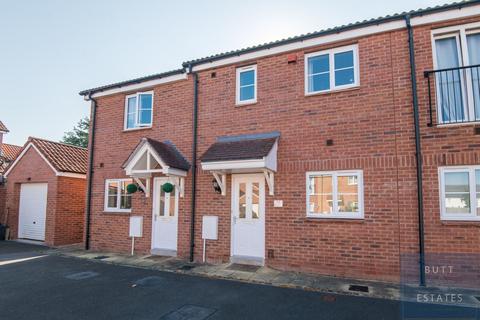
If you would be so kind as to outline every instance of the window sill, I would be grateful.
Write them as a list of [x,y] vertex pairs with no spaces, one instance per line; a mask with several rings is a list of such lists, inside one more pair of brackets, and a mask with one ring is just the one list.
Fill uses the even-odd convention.
[[435,126],[438,128],[446,128],[457,127],[474,126],[478,126],[480,125],[480,121],[473,121],[471,122],[452,123],[440,123]]
[[257,100],[251,100],[253,101],[241,102],[236,102],[235,106],[237,107],[241,107],[246,106],[253,105],[257,104]]
[[365,220],[366,219],[362,216],[363,217],[345,217],[339,216],[329,217],[313,215],[307,215],[306,218],[307,220],[318,221],[343,221],[360,222],[364,222]]
[[121,215],[130,215],[131,213],[131,209],[130,211],[126,211],[110,210],[105,210],[104,209],[103,214]]
[[463,219],[455,218],[449,219],[441,218],[441,223],[445,225],[477,225],[477,223],[480,227],[480,219]]
[[337,93],[341,93],[351,91],[355,91],[360,89],[361,88],[360,85],[356,85],[351,87],[335,89],[333,90],[317,92],[313,92],[309,93],[310,92],[305,92],[305,97],[316,96],[333,94]]
[[148,126],[150,127],[143,127],[133,128],[127,129],[123,129],[123,132],[130,132],[134,131],[145,130],[152,129],[152,126]]

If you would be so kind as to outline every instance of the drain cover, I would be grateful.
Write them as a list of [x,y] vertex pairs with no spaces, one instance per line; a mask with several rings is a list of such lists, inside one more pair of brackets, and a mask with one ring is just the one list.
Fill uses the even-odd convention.
[[147,287],[152,287],[161,285],[165,283],[165,282],[164,278],[157,276],[150,276],[138,280],[136,281],[135,282],[136,285]]
[[207,318],[214,313],[216,309],[209,308],[192,305],[185,305],[180,308],[162,317],[161,320],[202,320]]
[[351,291],[359,292],[363,292],[367,293],[369,292],[369,288],[368,286],[358,285],[350,285],[348,290]]
[[81,272],[72,274],[65,276],[65,278],[73,280],[82,280],[95,277],[99,275],[98,274],[97,272],[87,271],[85,272]]
[[102,256],[97,256],[92,259],[101,260],[108,258],[109,258],[109,256],[101,255]]
[[178,270],[180,270],[187,271],[192,269],[196,267],[193,265],[183,265],[179,267],[178,266]]

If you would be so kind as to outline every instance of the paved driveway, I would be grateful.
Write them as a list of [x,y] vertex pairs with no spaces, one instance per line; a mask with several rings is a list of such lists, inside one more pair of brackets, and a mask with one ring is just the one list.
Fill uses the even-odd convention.
[[[42,248],[0,241],[0,319],[7,319],[153,319],[313,319],[402,319],[401,312],[416,310],[427,310],[441,315],[462,316],[462,319],[479,319],[476,309],[458,309],[409,304],[405,306],[396,301],[325,294],[320,293],[196,277],[128,267],[115,266],[103,263],[56,256],[38,257]],[[37,255],[36,259],[1,265],[1,261],[13,262],[9,257],[16,254],[21,255],[21,259]]]

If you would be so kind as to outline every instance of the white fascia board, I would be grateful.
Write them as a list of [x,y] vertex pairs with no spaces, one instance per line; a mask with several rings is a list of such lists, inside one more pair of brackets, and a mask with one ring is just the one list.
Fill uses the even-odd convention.
[[193,67],[193,71],[199,71],[220,66],[237,63],[243,61],[256,59],[272,55],[303,49],[346,40],[358,38],[364,36],[405,28],[406,26],[404,20],[398,20],[384,23],[346,31],[310,39],[287,44],[275,47],[260,50],[211,62],[202,63]]
[[179,169],[168,167],[166,167],[163,171],[165,175],[170,176],[176,176],[185,177],[187,176],[187,172]]
[[[221,66],[232,64],[287,52],[304,49],[337,42],[344,41],[380,33],[403,29],[407,27],[403,18],[399,16],[398,20],[391,21],[378,24],[349,30],[333,34],[323,35],[310,39],[287,44],[275,47],[263,49],[215,61],[202,63],[194,66],[193,71],[200,71]],[[472,6],[461,8],[456,8],[449,10],[436,13],[432,13],[410,18],[412,26],[417,26],[451,20],[465,18],[478,15],[480,14],[480,5],[472,5]]]
[[31,141],[24,149],[21,153],[15,160],[8,170],[5,172],[4,177],[8,177],[9,174],[17,164],[30,148],[33,148],[40,156],[49,166],[55,174],[56,175],[58,176],[60,172],[57,171],[53,166],[38,149]]
[[238,169],[266,169],[266,163],[264,157],[263,159],[245,160],[222,161],[214,162],[201,162],[202,170],[209,171],[235,170]]
[[56,176],[67,177],[71,178],[86,179],[86,174],[73,173],[67,172],[60,172],[56,174]]
[[188,76],[186,72],[181,74],[168,76],[163,78],[152,80],[147,81],[139,83],[127,85],[117,88],[109,89],[95,93],[91,96],[94,98],[125,92],[131,91],[138,90],[159,85],[163,84],[177,81],[186,80]]

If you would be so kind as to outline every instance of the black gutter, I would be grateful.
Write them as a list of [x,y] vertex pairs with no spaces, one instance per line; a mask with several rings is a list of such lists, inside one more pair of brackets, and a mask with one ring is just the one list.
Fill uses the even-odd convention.
[[419,231],[419,253],[420,257],[419,261],[420,269],[420,285],[425,287],[425,259],[424,236],[424,225],[423,190],[422,156],[420,131],[419,122],[419,113],[418,98],[416,74],[415,54],[414,47],[414,39],[413,30],[410,19],[410,15],[406,15],[405,20],[407,27],[408,33],[409,49],[411,80],[413,103],[414,122],[415,130],[416,163],[417,173],[417,198]]
[[195,236],[195,222],[196,200],[196,187],[197,165],[197,156],[198,126],[198,74],[192,72],[192,68],[193,67],[189,66],[189,73],[193,74],[194,85],[193,120],[193,131],[192,154],[192,187],[191,210],[190,240],[190,262],[194,262]]
[[90,250],[90,233],[91,211],[91,202],[93,179],[93,175],[94,171],[93,169],[95,130],[96,115],[97,101],[91,97],[92,93],[89,93],[87,99],[91,101],[91,115],[90,132],[89,155],[89,169],[87,191],[86,218],[86,223],[85,250]]

